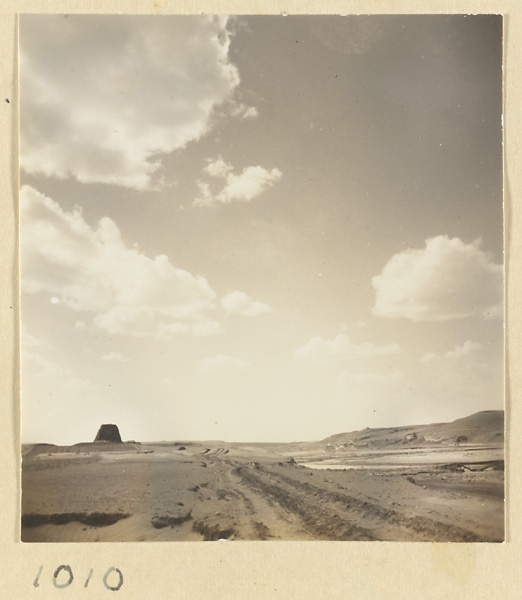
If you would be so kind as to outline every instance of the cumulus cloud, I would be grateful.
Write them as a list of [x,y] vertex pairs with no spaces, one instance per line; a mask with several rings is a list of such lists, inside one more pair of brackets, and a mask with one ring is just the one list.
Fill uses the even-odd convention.
[[346,334],[340,333],[332,340],[325,339],[320,337],[314,337],[307,342],[303,347],[299,348],[295,351],[293,356],[294,360],[302,360],[320,363],[337,362],[349,359],[366,358],[385,356],[398,353],[400,350],[400,345],[393,343],[381,346],[377,346],[368,342],[360,344],[352,343]]
[[232,115],[240,118],[245,120],[250,119],[254,119],[258,117],[258,111],[256,107],[252,106],[248,106],[241,102],[235,104],[230,111]]
[[220,353],[219,355],[201,360],[199,364],[199,371],[204,373],[234,369],[242,369],[250,366],[249,362],[244,360],[231,357]]
[[255,109],[232,101],[233,94],[240,81],[237,69],[229,60],[230,31],[228,17],[186,16],[128,16],[24,15],[21,20],[21,166],[26,172],[64,179],[72,176],[81,182],[114,184],[142,190],[157,187],[161,184],[161,155],[181,149],[205,135],[212,127],[217,107],[229,104],[229,113],[243,119],[255,117]]
[[101,360],[105,362],[128,362],[129,360],[128,358],[117,352],[110,352],[112,353],[105,354],[101,356]]
[[215,200],[210,187],[209,183],[205,182],[201,180],[197,180],[196,183],[199,193],[198,197],[194,200],[193,205],[201,207],[206,206],[215,206],[216,204]]
[[226,295],[221,300],[221,305],[228,313],[246,316],[256,316],[272,312],[272,309],[267,304],[254,300],[246,294],[240,291],[233,291]]
[[217,206],[234,202],[249,202],[271,187],[281,179],[282,173],[279,169],[275,168],[268,170],[258,165],[246,167],[239,175],[233,173],[233,167],[219,156],[207,165],[203,170],[205,174],[214,177],[226,179],[225,185],[219,193],[213,194],[208,183],[199,179],[196,183],[200,194],[194,201],[193,206],[206,207]]
[[245,168],[239,176],[232,173],[227,174],[226,186],[216,197],[216,201],[220,203],[227,204],[236,201],[240,201],[247,202],[258,196],[281,179],[282,175],[281,171],[276,168],[268,170],[260,166],[251,166]]
[[60,299],[61,304],[73,310],[91,314],[95,325],[109,333],[168,339],[179,333],[191,333],[195,335],[209,335],[221,331],[221,326],[208,316],[215,306],[216,295],[205,278],[190,273],[171,264],[167,256],[161,255],[151,259],[134,247],[126,247],[116,224],[106,216],[93,228],[85,221],[79,208],[67,213],[54,201],[28,185],[21,189],[21,217],[24,223],[21,246],[22,288],[27,293],[45,292]]
[[245,107],[244,111],[243,109],[240,115],[242,119],[248,119],[257,118],[258,114],[257,108],[253,106],[249,106],[251,107]]
[[479,241],[468,244],[459,239],[442,235],[426,240],[425,249],[411,249],[394,255],[385,266],[380,275],[373,277],[372,282],[377,295],[373,312],[376,316],[392,318],[405,318],[415,321],[440,321],[475,316],[489,318],[502,315],[503,279],[503,265],[494,263],[488,253],[481,250]]
[[208,175],[214,177],[226,177],[233,169],[232,165],[224,161],[221,156],[214,160],[210,160],[206,167],[202,170]]

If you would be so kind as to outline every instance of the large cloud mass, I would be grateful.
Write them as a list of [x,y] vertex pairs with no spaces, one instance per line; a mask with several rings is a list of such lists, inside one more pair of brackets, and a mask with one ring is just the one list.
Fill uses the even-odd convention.
[[372,282],[377,295],[373,311],[376,316],[395,318],[405,318],[415,321],[438,321],[475,316],[491,317],[502,314],[503,266],[493,262],[488,254],[481,249],[478,242],[466,244],[458,238],[451,239],[442,235],[427,240],[425,249],[411,249],[394,255],[385,266],[380,275],[373,277]]
[[[21,166],[26,172],[61,178],[74,177],[84,183],[107,183],[142,189],[156,187],[161,164],[158,155],[183,148],[189,142],[197,140],[211,128],[214,109],[226,101],[232,114],[239,109],[230,96],[239,83],[238,70],[228,61],[230,38],[226,17],[80,16],[24,15],[21,22]],[[246,112],[243,117],[256,115],[245,106]]]
[[66,212],[54,201],[28,186],[21,189],[21,217],[24,223],[21,247],[22,287],[28,293],[46,292],[71,309],[92,314],[95,325],[113,334],[123,334],[141,337],[146,336],[167,339],[178,333],[190,333],[200,336],[221,332],[221,325],[208,317],[215,304],[216,294],[205,279],[173,266],[167,256],[148,257],[137,249],[126,246],[116,225],[110,218],[103,218],[94,229],[84,220],[80,210]]

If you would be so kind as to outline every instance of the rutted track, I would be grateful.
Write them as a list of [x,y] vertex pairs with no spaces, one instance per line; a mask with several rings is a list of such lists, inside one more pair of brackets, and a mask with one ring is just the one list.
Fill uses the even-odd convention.
[[249,463],[234,461],[222,456],[211,456],[207,454],[206,458],[209,469],[214,475],[213,491],[219,504],[215,512],[202,511],[202,505],[195,506],[196,520],[193,527],[208,540],[216,539],[217,531],[222,533],[221,537],[232,539],[266,540],[273,539],[294,539],[311,540],[315,538],[313,531],[304,523],[300,515],[273,501],[266,495],[244,484],[241,477],[237,473],[237,468],[243,465],[246,469],[250,468]]
[[[469,542],[480,541],[475,534],[463,528],[447,524],[425,517],[410,517],[395,510],[382,507],[374,503],[356,498],[347,494],[333,491],[283,475],[274,471],[258,466],[254,469],[244,465],[238,465],[234,470],[249,488],[277,503],[286,510],[296,514],[302,519],[308,529],[314,533],[317,539],[342,540],[422,540],[443,541],[447,540]],[[372,522],[371,527],[365,526],[365,522]]]
[[[173,447],[153,446],[145,452],[95,454],[91,456],[60,454],[24,459],[22,508],[24,541],[59,541],[278,540],[486,541],[503,541],[503,471],[492,469],[459,469],[453,463],[447,468],[408,467],[388,470],[371,468],[358,470],[310,469],[297,463],[295,459],[265,446],[212,447],[208,444],[184,443]],[[126,515],[115,523],[82,518],[94,515]]]

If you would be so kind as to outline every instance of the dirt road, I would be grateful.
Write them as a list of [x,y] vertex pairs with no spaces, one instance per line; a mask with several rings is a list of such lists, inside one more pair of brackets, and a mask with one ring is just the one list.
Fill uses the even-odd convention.
[[501,541],[503,537],[503,472],[499,470],[469,470],[437,466],[393,469],[321,470],[307,468],[267,448],[207,447],[202,443],[185,446],[152,446],[142,453],[52,454],[25,459],[23,469],[23,541],[128,541],[177,540],[292,540]]

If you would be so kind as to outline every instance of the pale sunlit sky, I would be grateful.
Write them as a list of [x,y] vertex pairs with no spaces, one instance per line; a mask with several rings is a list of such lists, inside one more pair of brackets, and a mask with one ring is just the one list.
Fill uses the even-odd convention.
[[24,442],[72,443],[93,440],[100,423],[117,423],[125,440],[223,439],[229,441],[308,441],[355,429],[452,420],[484,409],[503,409],[502,69],[502,20],[500,16],[326,16],[186,17],[23,15],[20,20],[21,164],[22,422]]

